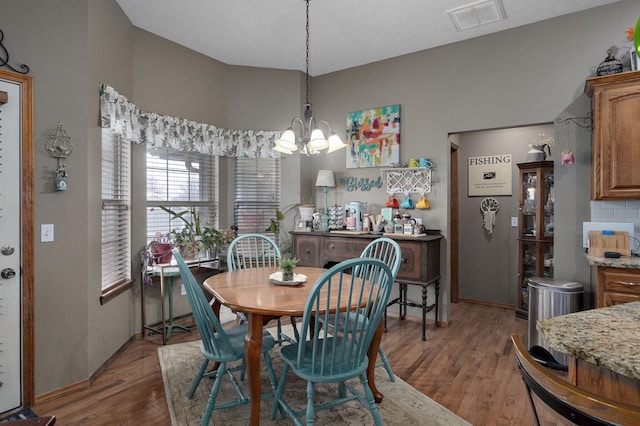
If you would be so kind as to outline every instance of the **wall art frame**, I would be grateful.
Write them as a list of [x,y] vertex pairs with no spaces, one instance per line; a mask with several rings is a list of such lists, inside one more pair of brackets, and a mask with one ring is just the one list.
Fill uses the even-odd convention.
[[346,126],[347,131],[346,168],[382,167],[398,164],[400,159],[400,104],[392,105],[347,113]]

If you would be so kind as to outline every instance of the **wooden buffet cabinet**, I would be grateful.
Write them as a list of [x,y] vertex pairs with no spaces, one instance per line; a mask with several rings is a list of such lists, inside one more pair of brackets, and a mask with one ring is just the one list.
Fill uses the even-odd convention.
[[640,114],[640,71],[633,71],[587,79],[584,92],[592,98],[593,125],[592,158],[592,175],[591,196],[592,200],[631,199],[640,199],[640,129],[638,118]]
[[[439,282],[440,278],[440,243],[442,238],[440,234],[417,237],[398,234],[389,237],[397,241],[402,251],[402,261],[396,281],[399,285],[400,293],[399,297],[390,301],[389,305],[399,304],[400,310],[400,318],[405,319],[407,306],[422,308],[422,340],[426,340],[425,328],[426,324],[426,314],[435,308],[435,322],[438,327]],[[363,249],[372,241],[380,236],[371,234],[320,232],[300,232],[292,231],[292,238],[293,255],[299,259],[299,266],[323,267],[349,259],[359,257]],[[418,303],[407,300],[407,285],[418,285],[422,287],[422,301]],[[434,286],[435,292],[435,301],[431,304],[427,304],[427,290],[429,286]]]

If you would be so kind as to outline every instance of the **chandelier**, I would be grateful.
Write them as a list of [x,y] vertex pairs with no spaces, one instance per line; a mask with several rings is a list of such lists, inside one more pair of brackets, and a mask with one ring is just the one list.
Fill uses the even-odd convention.
[[[304,106],[304,118],[294,117],[289,126],[275,142],[274,150],[282,153],[291,154],[297,150],[307,155],[317,154],[326,149],[331,152],[341,149],[347,146],[333,130],[326,120],[318,120],[314,118],[311,110],[309,80],[309,0],[304,0],[306,4],[306,100]],[[324,132],[319,128],[320,124],[326,126],[330,136],[326,138]],[[294,129],[294,125],[298,125],[300,133],[297,138]]]

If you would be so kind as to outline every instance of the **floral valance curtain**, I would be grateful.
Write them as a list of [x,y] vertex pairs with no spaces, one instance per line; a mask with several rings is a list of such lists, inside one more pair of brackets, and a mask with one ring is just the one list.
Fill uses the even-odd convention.
[[113,132],[120,134],[127,140],[137,144],[148,144],[158,147],[169,147],[182,151],[206,153],[217,156],[248,158],[279,158],[280,154],[272,149],[274,142],[281,132],[269,131],[235,130],[221,129],[209,124],[199,123],[179,118],[142,111],[111,87],[107,85],[102,84],[100,88],[100,114],[101,126],[111,128]]

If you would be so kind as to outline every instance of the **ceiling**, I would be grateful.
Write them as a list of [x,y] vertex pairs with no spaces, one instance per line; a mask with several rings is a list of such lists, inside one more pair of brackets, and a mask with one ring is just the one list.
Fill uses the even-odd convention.
[[[309,74],[316,76],[460,41],[615,2],[619,0],[501,0],[502,6],[480,6],[477,14],[467,17],[482,16],[495,10],[504,11],[505,19],[491,22],[485,25],[458,31],[450,19],[447,11],[478,2],[474,0],[310,0],[310,55]],[[280,69],[305,70],[305,36],[306,2],[300,0],[116,0],[133,25],[227,64]]]

